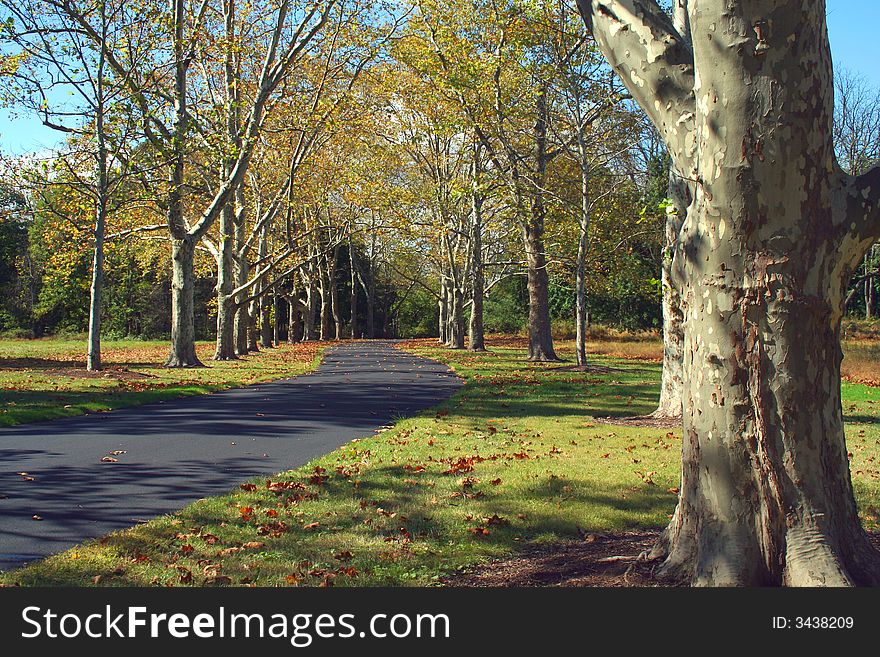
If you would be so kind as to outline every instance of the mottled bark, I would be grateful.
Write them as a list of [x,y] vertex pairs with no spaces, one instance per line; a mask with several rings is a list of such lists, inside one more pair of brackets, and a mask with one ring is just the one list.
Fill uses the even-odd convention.
[[663,356],[660,398],[657,409],[650,415],[657,418],[675,419],[681,417],[682,402],[683,370],[684,319],[681,306],[681,297],[677,284],[672,275],[672,266],[675,246],[691,200],[691,192],[686,182],[670,167],[668,193],[672,203],[667,210],[665,222],[665,242],[661,272],[662,298],[662,318]]
[[276,346],[281,344],[283,335],[283,330],[282,307],[281,309],[282,300],[275,290],[273,290],[271,300],[273,311],[274,322],[272,324],[272,330],[274,342]]
[[[95,170],[95,193],[96,197],[92,273],[90,293],[87,356],[87,370],[92,371],[101,370],[101,316],[104,274],[104,250],[105,232],[109,201],[108,150],[105,129],[105,106],[104,77],[105,57],[102,50],[98,58],[98,64],[95,79],[95,142],[97,159]],[[107,23],[106,6],[100,5],[102,32],[102,40],[107,38]]]
[[465,349],[465,343],[464,300],[463,291],[459,287],[455,286],[450,289],[451,303],[449,309],[448,327],[449,339],[447,346],[453,349]]
[[306,298],[304,308],[302,309],[303,341],[313,341],[318,339],[318,333],[316,329],[317,299],[317,285],[310,276],[306,286]]
[[553,345],[549,307],[549,281],[543,237],[543,213],[540,220],[527,223],[523,228],[523,238],[526,246],[527,282],[529,301],[528,329],[529,339],[529,359],[535,361],[558,361]]
[[438,302],[438,322],[439,332],[438,341],[445,346],[449,341],[449,324],[448,320],[449,314],[449,287],[444,276],[441,285],[441,290]]
[[582,367],[587,365],[586,347],[588,314],[586,282],[586,262],[588,250],[590,226],[591,222],[590,199],[590,163],[585,131],[586,125],[581,125],[578,132],[577,147],[581,177],[581,211],[579,219],[579,233],[575,280],[576,290],[576,332],[575,345],[577,364]]
[[321,341],[326,341],[330,339],[331,331],[331,297],[329,288],[330,284],[328,274],[329,267],[325,267],[319,262],[317,267],[318,281],[318,291],[320,299],[320,331],[319,336]]
[[360,337],[358,333],[357,300],[358,302],[357,285],[357,274],[354,249],[352,240],[350,238],[348,244],[349,255],[350,277],[350,332],[352,340]]
[[474,146],[474,161],[472,166],[471,215],[471,312],[468,330],[469,334],[469,344],[468,348],[472,351],[485,351],[484,318],[485,281],[482,245],[483,219],[482,212],[483,200],[483,193],[480,189],[480,169],[479,146]]
[[194,277],[193,273],[195,246],[192,239],[188,236],[183,239],[171,239],[172,278],[171,283],[171,304],[172,308],[171,329],[171,351],[165,365],[167,367],[199,367],[204,366],[196,355],[194,323]]
[[529,314],[528,321],[529,345],[529,361],[554,361],[558,359],[554,349],[549,304],[549,279],[545,249],[544,238],[546,211],[543,191],[546,179],[546,171],[549,160],[547,144],[547,135],[549,115],[545,88],[538,93],[536,99],[536,116],[533,132],[535,151],[534,157],[536,170],[532,173],[532,181],[528,195],[531,200],[530,216],[524,220],[522,228],[528,273]]
[[234,260],[234,208],[229,204],[222,212],[219,225],[220,241],[217,247],[217,323],[215,352],[213,356],[213,360],[219,361],[236,359],[235,330],[235,300],[232,295],[235,285]]
[[831,137],[833,94],[824,2],[802,0],[793,2],[704,0],[689,7],[692,50],[653,0],[581,0],[580,7],[608,59],[663,135],[678,170],[694,183],[694,196],[674,251],[673,276],[681,291],[684,322],[683,451],[681,493],[677,509],[654,554],[665,559],[662,571],[704,585],[843,585],[880,583],[880,559],[860,526],[850,480],[840,395],[840,326],[845,288],[865,251],[880,233],[880,169],[855,179],[843,173],[835,161]]
[[331,314],[333,319],[334,329],[334,340],[341,340],[343,337],[343,323],[339,305],[339,292],[336,277],[338,268],[339,246],[337,245],[333,250],[332,255],[328,269],[328,278],[330,290],[330,296]]

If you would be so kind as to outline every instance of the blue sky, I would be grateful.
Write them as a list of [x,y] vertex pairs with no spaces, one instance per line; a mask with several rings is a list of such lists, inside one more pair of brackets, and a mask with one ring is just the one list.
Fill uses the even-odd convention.
[[[873,85],[880,88],[880,0],[826,0],[829,34],[835,69],[843,68],[863,76]],[[0,110],[0,151],[13,155],[48,148],[59,142],[59,133],[44,127],[35,119],[24,117],[11,118],[8,112]]]

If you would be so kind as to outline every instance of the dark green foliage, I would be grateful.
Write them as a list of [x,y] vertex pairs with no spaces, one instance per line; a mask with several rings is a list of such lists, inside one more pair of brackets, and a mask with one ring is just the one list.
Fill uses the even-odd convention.
[[424,289],[412,289],[400,306],[396,316],[396,336],[404,338],[419,338],[435,336],[438,334],[438,321],[437,302],[435,298]]

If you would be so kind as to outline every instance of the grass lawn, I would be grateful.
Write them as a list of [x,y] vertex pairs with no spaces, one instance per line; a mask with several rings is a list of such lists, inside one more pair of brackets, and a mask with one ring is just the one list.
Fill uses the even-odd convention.
[[104,341],[102,347],[104,370],[90,374],[85,369],[84,340],[58,339],[0,341],[0,427],[96,412],[168,399],[200,394],[297,375],[316,368],[323,347],[317,343],[286,345],[252,354],[235,361],[214,362],[210,360],[215,344],[207,342],[197,343],[197,353],[208,368],[165,369],[161,366],[167,356],[168,342],[120,341]]
[[[679,473],[680,431],[603,425],[599,417],[645,413],[653,409],[658,389],[659,363],[604,355],[594,356],[595,371],[579,372],[567,364],[531,364],[524,361],[525,350],[514,341],[490,342],[491,353],[478,355],[438,349],[432,341],[408,343],[405,348],[449,363],[468,383],[444,405],[348,445],[297,470],[246,484],[226,495],[201,500],[180,511],[0,576],[1,583],[29,585],[437,585],[454,569],[514,553],[524,546],[576,538],[583,533],[664,526],[675,505]],[[844,392],[855,488],[867,529],[880,530],[880,424],[880,389],[846,382]],[[571,344],[561,344],[561,356],[572,358]]]

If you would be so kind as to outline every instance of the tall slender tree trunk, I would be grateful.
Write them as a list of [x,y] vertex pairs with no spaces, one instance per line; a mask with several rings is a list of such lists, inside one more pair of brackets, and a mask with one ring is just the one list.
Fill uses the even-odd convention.
[[472,167],[471,212],[471,311],[468,331],[469,335],[469,350],[474,351],[485,351],[484,320],[485,280],[482,245],[483,219],[482,215],[483,193],[480,188],[481,182],[481,174],[480,149],[479,142],[474,142],[474,159]]
[[[105,135],[104,72],[105,59],[103,49],[100,48],[95,86],[96,105],[95,110],[95,135],[97,156],[96,169],[96,195],[95,220],[93,235],[94,242],[89,312],[87,358],[87,370],[92,371],[101,370],[101,316],[104,270],[104,243],[108,204],[109,204],[108,153]],[[107,31],[106,7],[102,4],[100,8],[102,23],[102,39],[106,39]]]
[[99,200],[97,204],[94,232],[94,245],[89,312],[87,363],[88,371],[97,371],[101,369],[101,317],[103,282],[104,254],[104,235],[106,223],[106,204],[104,200]]
[[450,338],[449,331],[449,288],[446,277],[442,275],[441,289],[438,305],[438,307],[439,342],[444,345],[448,344]]
[[338,268],[339,246],[337,245],[333,250],[329,268],[328,269],[328,276],[330,296],[331,313],[334,325],[334,340],[338,341],[343,338],[343,323],[339,303],[339,292],[336,277]]
[[578,134],[578,151],[581,174],[581,213],[579,219],[579,234],[576,267],[576,338],[575,343],[577,364],[583,367],[587,365],[586,349],[588,313],[586,279],[586,266],[591,218],[590,199],[590,165],[589,154],[586,141],[585,126],[580,126]]
[[546,86],[538,94],[536,100],[536,117],[533,133],[535,148],[535,162],[536,170],[533,175],[534,179],[528,194],[531,199],[531,214],[523,223],[523,236],[526,255],[528,274],[529,314],[528,322],[529,344],[529,361],[559,361],[554,349],[549,304],[549,279],[544,241],[545,219],[546,212],[543,191],[548,161],[547,145],[548,113],[546,94]]
[[368,272],[366,280],[359,270],[358,277],[366,298],[366,320],[365,333],[367,338],[371,339],[375,338],[375,286],[372,272]]
[[283,328],[281,308],[281,297],[277,294],[277,290],[273,288],[272,295],[272,303],[274,320],[272,330],[275,345],[280,345],[282,341]]
[[[234,322],[234,337],[236,355],[247,355],[254,345],[250,338],[252,333],[253,321],[250,304],[246,300],[248,292],[242,292],[235,298],[236,310]],[[250,266],[246,254],[242,253],[241,246],[244,241],[242,219],[241,223],[237,222],[235,241],[237,246],[236,252],[240,254],[237,262],[236,275],[236,284],[240,286],[247,282],[250,276]]]
[[358,300],[357,287],[357,274],[353,242],[350,238],[348,242],[349,255],[350,277],[350,330],[352,339],[357,339],[360,337],[358,333],[358,323],[357,304]]
[[331,335],[332,306],[330,290],[330,283],[328,279],[328,267],[323,267],[319,264],[317,269],[319,277],[320,315],[320,341],[329,341]]
[[184,55],[184,35],[185,9],[183,0],[173,0],[171,8],[173,28],[174,69],[174,116],[171,166],[169,167],[167,221],[171,239],[171,264],[172,268],[171,291],[171,343],[170,354],[165,363],[165,367],[199,367],[204,366],[196,356],[194,322],[194,264],[196,237],[188,232],[183,212],[183,195],[185,164],[185,135],[188,129],[187,120],[187,66]]

